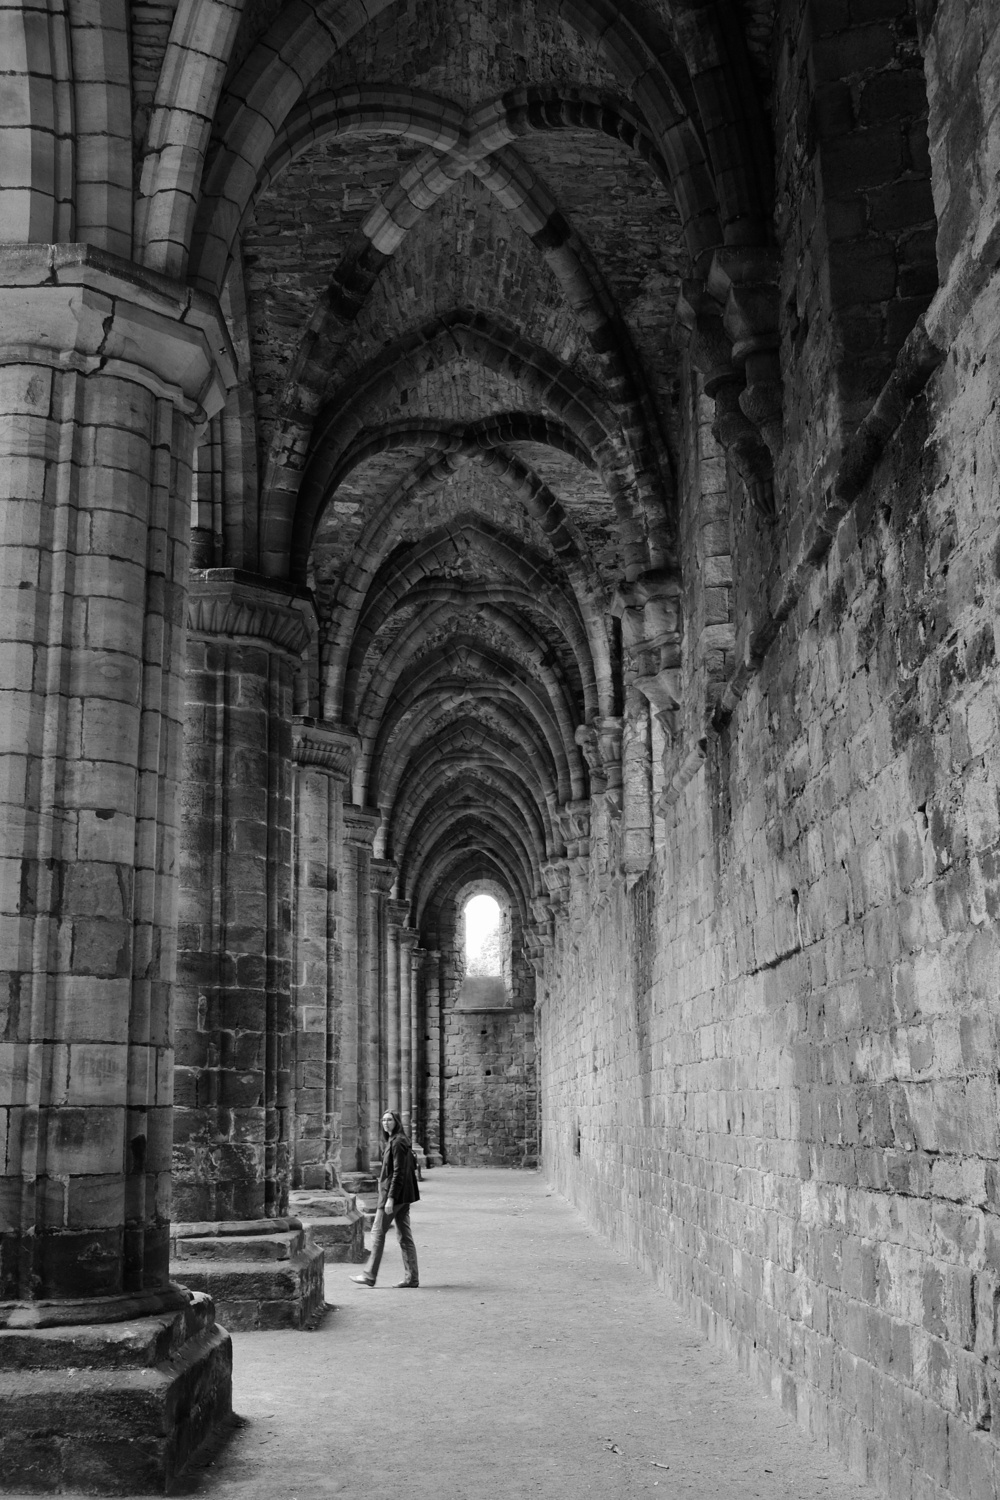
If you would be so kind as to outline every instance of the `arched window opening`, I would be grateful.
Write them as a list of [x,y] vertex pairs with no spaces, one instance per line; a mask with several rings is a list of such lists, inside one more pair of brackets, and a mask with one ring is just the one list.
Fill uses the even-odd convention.
[[501,951],[501,911],[498,903],[491,895],[479,894],[468,901],[464,910],[465,934],[465,972],[468,977],[502,977]]
[[476,880],[457,893],[455,907],[455,956],[461,979],[455,1002],[459,1009],[470,1010],[510,1009],[513,998],[512,915],[510,897],[493,881]]

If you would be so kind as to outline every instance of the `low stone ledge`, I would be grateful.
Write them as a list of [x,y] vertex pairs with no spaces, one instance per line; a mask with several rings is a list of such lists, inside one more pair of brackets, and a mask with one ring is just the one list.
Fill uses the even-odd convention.
[[179,1477],[188,1461],[232,1416],[232,1346],[228,1332],[217,1324],[211,1298],[194,1293],[183,1311],[111,1324],[0,1331],[0,1492],[59,1492],[66,1489],[96,1494],[164,1494]]
[[303,1329],[313,1326],[325,1307],[323,1249],[307,1236],[299,1220],[255,1220],[267,1229],[279,1224],[294,1224],[296,1228],[273,1234],[226,1233],[226,1229],[246,1227],[220,1224],[212,1235],[175,1235],[172,1239],[171,1274],[190,1288],[211,1295],[226,1325],[235,1331],[274,1329]]
[[355,1194],[332,1191],[317,1191],[297,1190],[290,1195],[290,1204],[302,1220],[308,1240],[322,1248],[327,1263],[361,1263],[365,1260],[364,1231],[364,1215],[357,1207]]

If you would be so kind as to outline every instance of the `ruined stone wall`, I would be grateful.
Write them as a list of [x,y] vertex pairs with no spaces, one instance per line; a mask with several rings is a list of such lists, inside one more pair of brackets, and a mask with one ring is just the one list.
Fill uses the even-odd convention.
[[482,1166],[486,1165],[521,1166],[536,1154],[535,1135],[536,1104],[534,1018],[531,1010],[466,1011],[451,1009],[445,1012],[445,1160],[451,1165]]
[[461,916],[472,886],[460,892],[454,906],[455,919],[450,941],[443,943],[435,972],[441,995],[443,1089],[441,1100],[442,1124],[441,1139],[445,1160],[451,1165],[534,1165],[537,1154],[537,1076],[533,1009],[534,975],[522,952],[522,926],[516,909],[511,911],[511,1009],[465,1009],[455,1004],[464,978],[464,927]]
[[[654,865],[628,892],[617,883],[575,941],[559,928],[540,989],[544,1165],[548,1174],[623,1251],[658,1277],[819,1440],[829,1442],[858,1474],[892,1495],[985,1497],[997,1493],[1000,1422],[1000,1193],[998,1121],[1000,798],[996,769],[1000,681],[995,660],[1000,550],[996,392],[1000,378],[1000,294],[984,269],[996,207],[997,40],[959,5],[939,7],[928,55],[943,289],[928,318],[950,352],[922,396],[913,402],[721,732],[709,738],[706,766],[665,806]],[[747,602],[775,565],[745,542],[734,549]],[[968,145],[974,120],[973,168],[949,167]],[[952,223],[953,195],[966,205]]]
[[[1000,954],[1000,802],[995,771],[998,682],[994,660],[998,570],[995,435],[975,428],[998,369],[975,336],[936,381],[929,407],[915,409],[736,715],[668,818],[664,855],[628,894],[620,887],[573,947],[559,935],[542,1007],[544,1165],[550,1176],[621,1249],[666,1282],[815,1435],[834,1444],[857,1471],[889,1489],[895,1469],[930,1494],[991,1495],[1000,1287],[1000,1189],[996,1091]],[[956,390],[955,374],[979,364],[979,375]]]

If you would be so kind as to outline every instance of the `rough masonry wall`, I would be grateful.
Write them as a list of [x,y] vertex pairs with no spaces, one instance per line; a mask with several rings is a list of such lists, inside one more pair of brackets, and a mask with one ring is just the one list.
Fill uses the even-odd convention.
[[535,1152],[536,1085],[535,1080],[534,1021],[532,1011],[465,1011],[450,1009],[445,1014],[445,1160],[451,1165],[476,1166],[498,1165],[521,1167]]
[[1000,877],[1000,795],[997,782],[998,457],[993,409],[1000,368],[1000,296],[981,299],[927,396],[914,407],[700,773],[667,815],[663,853],[631,893],[617,892],[571,949],[559,937],[542,1007],[544,1162],[550,1174],[624,1250],[671,1286],[810,1429],[891,1494],[979,1497],[994,1493],[1000,1424],[1000,1193],[997,1086]]

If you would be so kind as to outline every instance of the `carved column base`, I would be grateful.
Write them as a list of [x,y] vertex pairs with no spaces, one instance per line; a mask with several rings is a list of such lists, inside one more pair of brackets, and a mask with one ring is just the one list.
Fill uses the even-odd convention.
[[0,1492],[60,1492],[66,1489],[96,1494],[164,1494],[173,1485],[194,1453],[228,1423],[232,1412],[232,1345],[228,1332],[217,1325],[212,1298],[193,1293],[181,1309],[125,1321],[39,1328],[8,1326],[0,1330]]
[[171,1275],[191,1289],[210,1294],[227,1326],[235,1331],[309,1328],[326,1306],[323,1281],[324,1252],[308,1238],[298,1217],[239,1221],[174,1224],[171,1233]]

